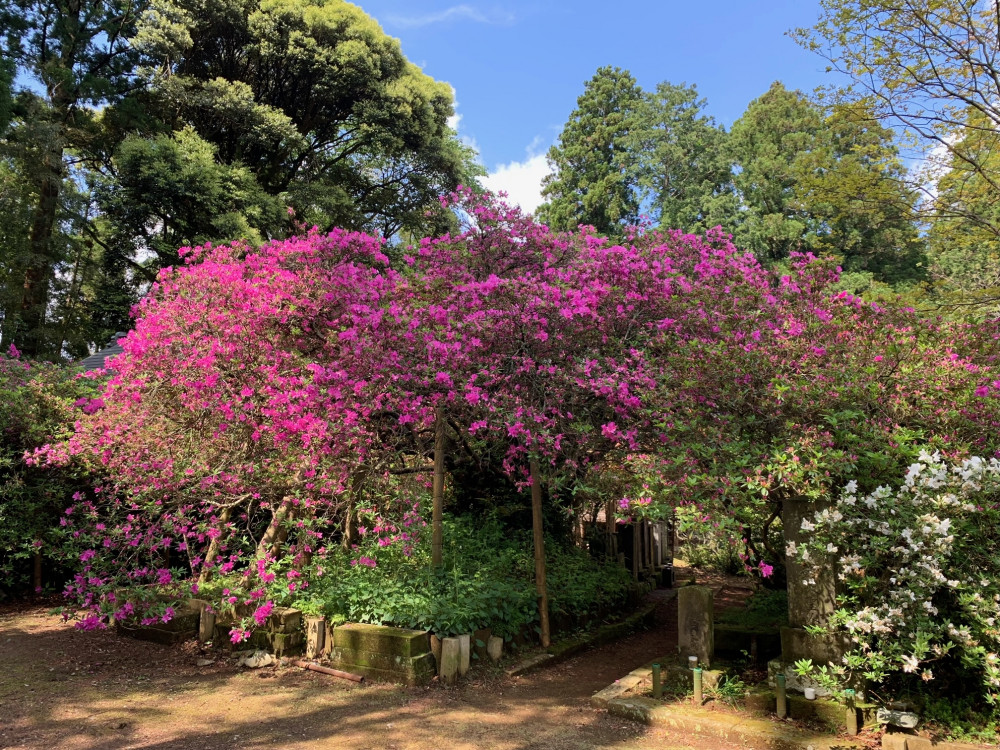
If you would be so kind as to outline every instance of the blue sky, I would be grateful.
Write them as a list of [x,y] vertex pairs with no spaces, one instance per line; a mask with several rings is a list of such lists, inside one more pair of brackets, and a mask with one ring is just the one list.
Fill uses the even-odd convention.
[[490,188],[505,189],[528,210],[534,207],[539,179],[546,172],[544,153],[555,141],[587,82],[599,66],[612,65],[630,70],[643,88],[651,89],[660,81],[694,84],[708,101],[707,112],[727,127],[775,80],[808,92],[828,79],[823,58],[799,48],[784,33],[792,27],[811,25],[819,15],[819,0],[622,0],[616,3],[593,0],[512,0],[503,4],[477,0],[426,2],[410,0],[366,0],[358,4],[379,22],[388,34],[400,40],[405,55],[436,79],[451,83],[456,93],[459,133],[478,148],[482,162],[491,173]]

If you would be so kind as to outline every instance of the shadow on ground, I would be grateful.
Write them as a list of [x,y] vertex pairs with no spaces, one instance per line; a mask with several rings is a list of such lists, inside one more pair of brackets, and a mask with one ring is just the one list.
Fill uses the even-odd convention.
[[38,609],[0,613],[0,747],[78,750],[220,748],[380,748],[390,750],[495,748],[499,750],[618,748],[686,748],[705,746],[698,738],[666,735],[590,708],[590,695],[634,667],[676,649],[675,604],[663,602],[657,627],[617,643],[591,650],[548,670],[514,679],[506,678],[498,669],[483,669],[460,688],[404,688],[388,685],[358,685],[294,668],[242,670],[222,659],[199,669],[197,646],[167,647],[120,638],[112,632],[81,632]]

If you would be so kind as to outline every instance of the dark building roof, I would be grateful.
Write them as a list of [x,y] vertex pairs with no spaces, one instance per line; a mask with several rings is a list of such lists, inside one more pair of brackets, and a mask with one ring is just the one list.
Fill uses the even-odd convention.
[[92,370],[103,369],[107,359],[123,352],[123,348],[119,345],[118,341],[127,335],[123,332],[117,332],[109,342],[106,347],[87,357],[80,362],[84,369],[88,371]]

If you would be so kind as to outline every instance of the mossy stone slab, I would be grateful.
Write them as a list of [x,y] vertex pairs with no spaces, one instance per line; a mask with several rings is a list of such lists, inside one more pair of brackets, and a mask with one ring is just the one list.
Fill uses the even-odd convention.
[[334,630],[334,648],[412,658],[431,653],[429,633],[425,631],[413,630],[377,625],[352,623],[339,626]]
[[428,684],[436,674],[434,655],[429,652],[413,658],[334,648],[330,653],[329,661],[335,668],[362,675],[373,680],[409,685],[421,685]]

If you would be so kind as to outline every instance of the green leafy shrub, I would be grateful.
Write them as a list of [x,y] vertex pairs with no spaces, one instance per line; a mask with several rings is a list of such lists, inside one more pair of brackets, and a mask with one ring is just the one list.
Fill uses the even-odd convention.
[[94,380],[78,377],[79,369],[0,355],[0,598],[7,592],[22,592],[30,586],[32,574],[32,559],[40,553],[50,571],[55,565],[62,573],[61,563],[74,551],[60,523],[61,514],[72,502],[73,493],[86,490],[86,483],[71,469],[41,469],[25,462],[24,456],[45,444],[66,436],[81,406],[97,394]]
[[[436,569],[431,565],[429,540],[420,540],[409,555],[402,554],[400,546],[364,544],[348,553],[331,553],[324,559],[322,575],[310,574],[307,587],[293,594],[277,590],[273,596],[306,611],[346,620],[428,630],[442,636],[466,633],[486,627],[507,640],[538,622],[530,533],[508,531],[497,520],[468,517],[445,517],[445,538],[448,542],[443,566]],[[562,546],[547,540],[547,572],[551,611],[580,616],[607,611],[624,604],[631,577],[621,566],[597,562],[579,548]]]

